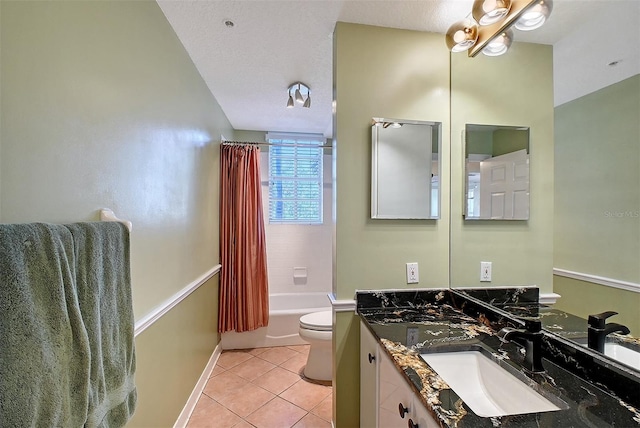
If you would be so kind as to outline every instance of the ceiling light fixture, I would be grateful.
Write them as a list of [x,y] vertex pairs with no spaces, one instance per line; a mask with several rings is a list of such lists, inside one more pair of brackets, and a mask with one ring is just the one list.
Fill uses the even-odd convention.
[[[295,103],[302,104],[302,106],[306,108],[310,108],[311,104],[310,94],[310,90],[309,86],[301,82],[295,82],[290,85],[288,89],[288,95],[287,108],[294,108]],[[306,99],[304,98],[306,95]]]
[[474,0],[471,14],[466,19],[454,23],[449,29],[446,34],[445,40],[448,47],[452,52],[468,51],[469,57],[474,57],[480,52],[486,55],[495,56],[504,54],[509,48],[513,40],[513,33],[510,29],[512,26],[519,30],[527,31],[537,29],[546,22],[553,8],[552,0]]

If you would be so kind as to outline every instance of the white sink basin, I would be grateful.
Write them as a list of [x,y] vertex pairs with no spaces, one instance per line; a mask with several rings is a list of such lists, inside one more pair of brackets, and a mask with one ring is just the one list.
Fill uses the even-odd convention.
[[480,417],[494,417],[518,414],[544,412],[560,410],[558,407],[500,366],[482,353],[477,351],[460,351],[443,353],[421,354],[421,356],[468,406]]
[[[622,363],[630,366],[636,368],[640,368],[640,353],[614,342],[606,342],[605,344],[604,353],[605,355],[618,361]],[[588,345],[584,344],[582,345],[586,347]]]

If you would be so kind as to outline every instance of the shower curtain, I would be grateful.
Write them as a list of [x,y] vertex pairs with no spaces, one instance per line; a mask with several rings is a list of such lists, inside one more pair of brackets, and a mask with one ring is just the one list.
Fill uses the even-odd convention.
[[220,289],[218,331],[223,332],[234,330],[240,332],[253,330],[267,325],[269,316],[267,267],[265,233],[261,190],[259,156],[260,152],[258,147],[249,145],[229,145],[221,144],[220,242],[221,264],[222,264]]

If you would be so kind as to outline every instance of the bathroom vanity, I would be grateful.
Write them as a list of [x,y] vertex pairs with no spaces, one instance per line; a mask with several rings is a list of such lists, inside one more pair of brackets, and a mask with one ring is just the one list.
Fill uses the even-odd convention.
[[[444,289],[433,290],[357,292],[357,310],[361,319],[360,363],[361,371],[361,427],[527,427],[531,426],[568,427],[572,426],[623,427],[640,426],[640,372],[597,354],[578,344],[546,331],[540,331],[540,316],[532,316],[533,307],[537,306],[537,289],[511,289],[522,301],[497,300],[503,303],[508,302],[513,308],[492,304],[471,292]],[[527,316],[518,316],[505,310],[528,305]]]

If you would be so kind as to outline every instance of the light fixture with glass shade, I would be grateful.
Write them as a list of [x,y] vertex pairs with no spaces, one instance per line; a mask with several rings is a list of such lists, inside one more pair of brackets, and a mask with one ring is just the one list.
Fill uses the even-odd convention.
[[468,18],[457,22],[450,27],[446,34],[446,43],[449,49],[453,52],[460,52],[465,51],[472,47],[476,43],[478,36],[478,30],[477,25],[473,19]]
[[511,0],[475,0],[472,9],[472,16],[479,25],[484,26],[495,24],[504,18],[509,12],[512,4]]
[[553,7],[552,0],[474,0],[471,13],[464,19],[453,24],[446,33],[445,41],[451,52],[457,52],[468,51],[468,57],[474,57],[481,52],[489,56],[497,56],[506,53],[513,40],[513,32],[509,29],[513,26],[517,29],[526,31],[538,28],[547,20]]
[[552,0],[540,0],[533,6],[525,11],[514,25],[515,28],[522,31],[527,31],[534,30],[540,27],[544,24],[551,13],[553,6]]
[[293,108],[294,106],[294,102],[292,94],[291,96],[291,92],[289,89],[289,95],[287,104],[287,108]]
[[[301,82],[294,82],[289,86],[288,91],[288,95],[287,108],[293,108],[295,104],[302,104],[302,106],[306,108],[310,108],[311,103],[310,96],[310,90],[309,86]],[[306,99],[304,98],[306,95]]]
[[308,90],[307,98],[306,99],[303,104],[303,107],[308,108],[310,108],[311,104],[310,94],[310,90]]
[[512,43],[513,39],[513,32],[510,28],[495,37],[483,48],[482,53],[488,56],[498,56],[503,54],[507,52]]

